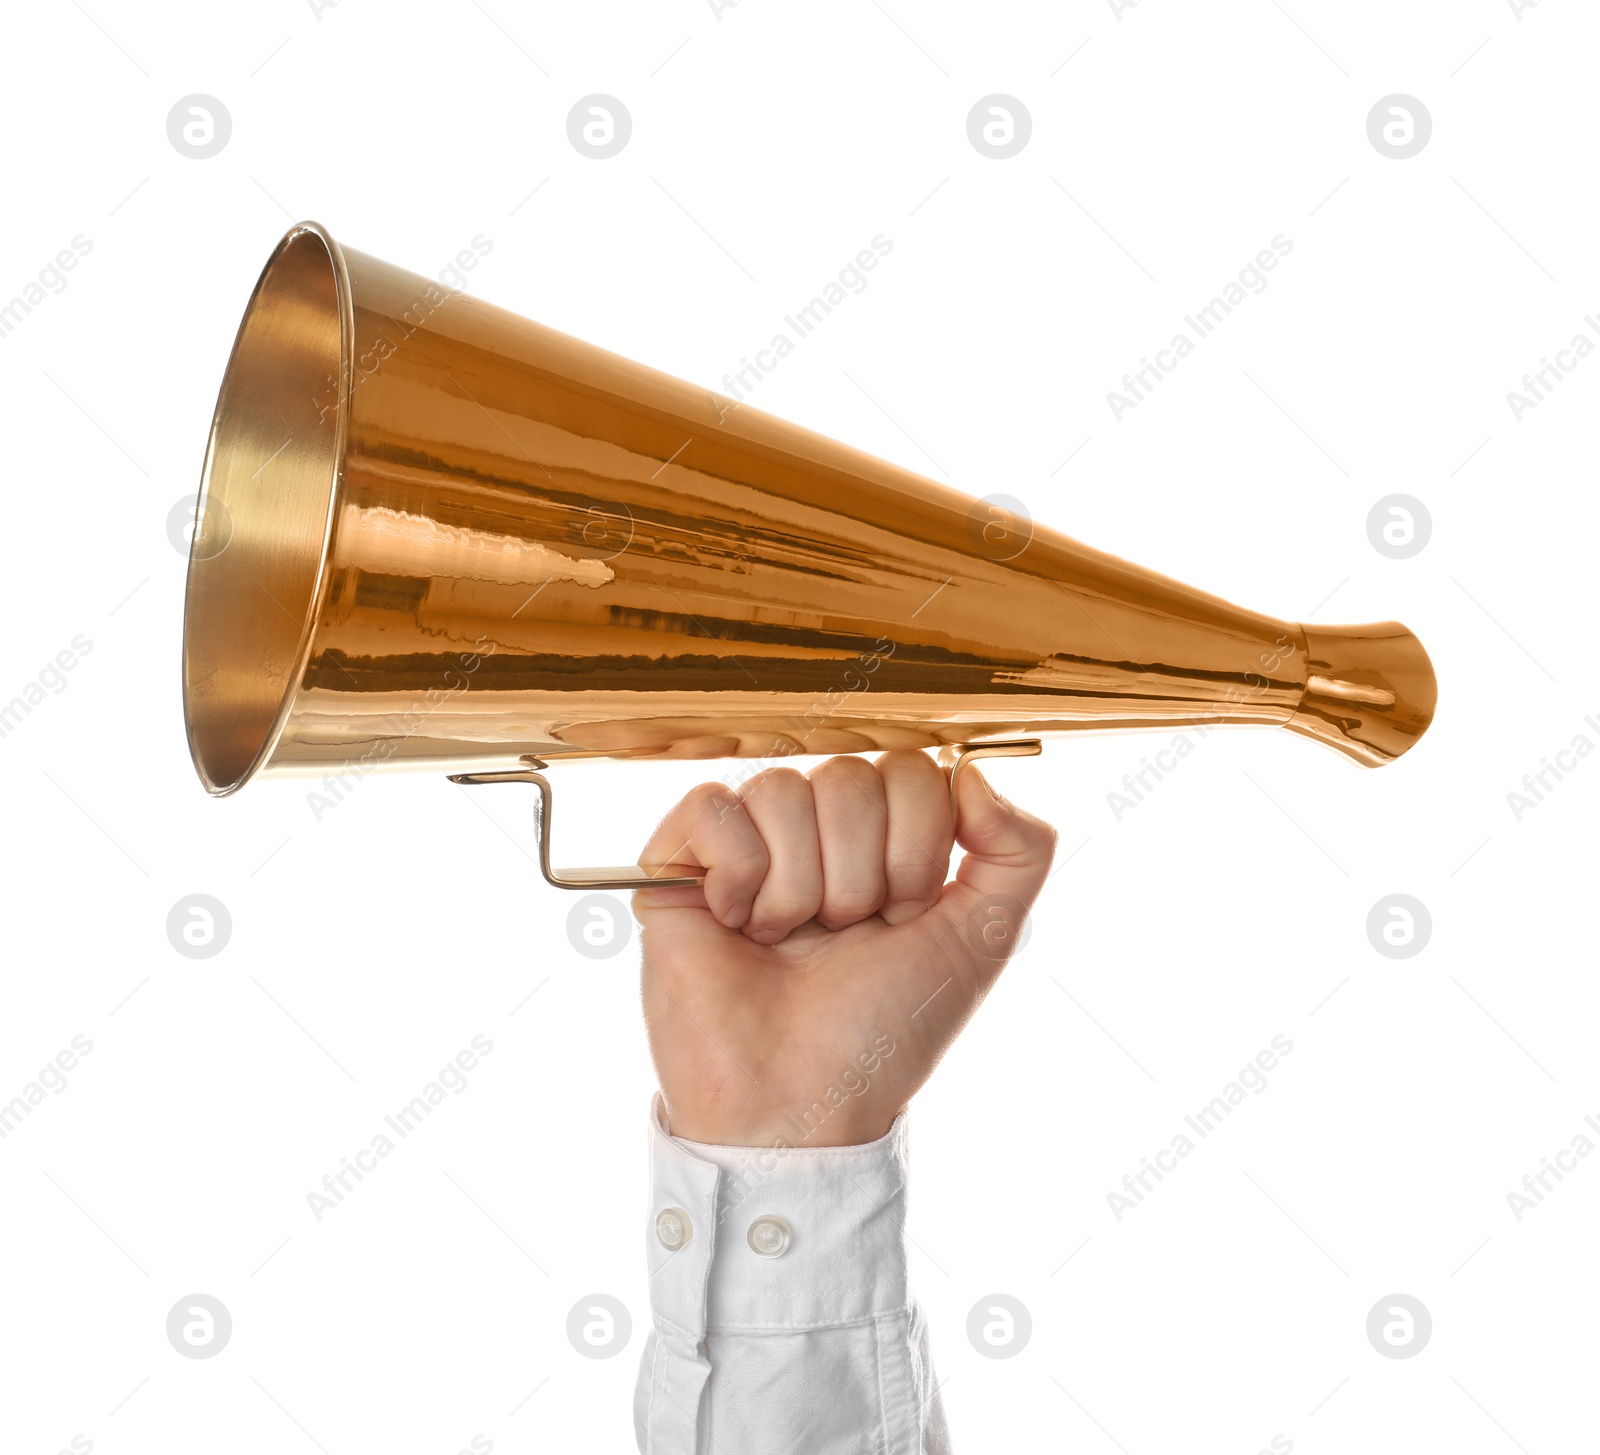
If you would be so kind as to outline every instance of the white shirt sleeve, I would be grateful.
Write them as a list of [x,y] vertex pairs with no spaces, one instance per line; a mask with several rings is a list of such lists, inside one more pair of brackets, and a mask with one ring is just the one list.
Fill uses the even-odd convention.
[[907,1162],[903,1114],[884,1138],[867,1145],[832,1148],[735,1148],[694,1143],[669,1135],[657,1096],[650,1128],[651,1187],[646,1246],[653,1328],[645,1344],[635,1399],[636,1434],[643,1455],[949,1455],[950,1444],[929,1356],[926,1324],[908,1295],[904,1227]]

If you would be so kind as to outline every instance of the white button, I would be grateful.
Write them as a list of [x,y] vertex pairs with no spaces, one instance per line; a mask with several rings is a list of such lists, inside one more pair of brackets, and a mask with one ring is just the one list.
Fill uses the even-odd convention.
[[677,1251],[690,1241],[692,1234],[692,1223],[687,1213],[677,1207],[669,1207],[658,1213],[655,1224],[657,1239],[668,1251]]
[[781,1217],[774,1215],[762,1215],[751,1224],[748,1234],[748,1243],[753,1251],[764,1257],[777,1257],[786,1252],[791,1245],[793,1234],[790,1224]]

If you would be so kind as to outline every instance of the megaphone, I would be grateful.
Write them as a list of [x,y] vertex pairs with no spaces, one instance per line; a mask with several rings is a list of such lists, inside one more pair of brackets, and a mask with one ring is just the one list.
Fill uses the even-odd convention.
[[582,759],[744,759],[752,770],[795,755],[935,747],[954,776],[976,756],[1037,753],[1041,737],[1081,731],[1250,724],[1282,726],[1373,767],[1401,755],[1426,731],[1436,700],[1435,676],[1421,643],[1399,623],[1310,627],[1251,612],[1053,532],[1004,495],[978,500],[732,400],[636,364],[337,243],[323,226],[306,221],[278,242],[251,295],[225,371],[210,432],[190,554],[184,617],[183,698],[190,754],[208,792],[229,795],[261,773],[343,778],[399,769],[444,770],[461,783],[534,783],[541,869],[553,885],[582,889],[698,882],[692,869],[553,869],[548,765]]

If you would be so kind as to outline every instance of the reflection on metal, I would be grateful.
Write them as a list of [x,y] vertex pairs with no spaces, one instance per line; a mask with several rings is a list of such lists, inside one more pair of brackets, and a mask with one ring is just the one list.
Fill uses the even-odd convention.
[[985,744],[1087,730],[1252,724],[1284,726],[1374,766],[1403,754],[1426,730],[1435,702],[1434,674],[1420,642],[1399,623],[1311,628],[1256,613],[1083,545],[1021,516],[1007,496],[978,501],[800,428],[620,358],[340,245],[310,222],[282,239],[253,292],[225,375],[212,427],[185,610],[183,685],[189,747],[210,792],[229,794],[260,772],[321,774],[419,768],[478,775],[576,759],[750,759]]
[[949,745],[941,749],[937,759],[948,775],[953,822],[959,822],[958,779],[963,768],[975,760],[988,757],[1026,757],[1039,755],[1042,751],[1042,742],[1037,738],[995,741],[978,744]]

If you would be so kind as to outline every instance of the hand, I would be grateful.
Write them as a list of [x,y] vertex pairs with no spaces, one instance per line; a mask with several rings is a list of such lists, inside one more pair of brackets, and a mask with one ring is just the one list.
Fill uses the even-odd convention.
[[[835,756],[805,776],[789,768],[764,771],[737,791],[713,782],[694,788],[661,822],[640,860],[647,868],[677,861],[705,868],[704,887],[637,891],[633,907],[642,927],[644,1005],[651,1048],[673,1135],[713,1144],[829,1146],[869,1142],[884,1135],[994,984],[1013,946],[1020,913],[1032,904],[1047,876],[1057,835],[1050,826],[996,796],[973,766],[958,775],[960,833],[953,833],[948,778],[927,754],[907,749],[886,753],[874,765],[859,757]],[[967,851],[956,877],[945,883],[953,841]]]

